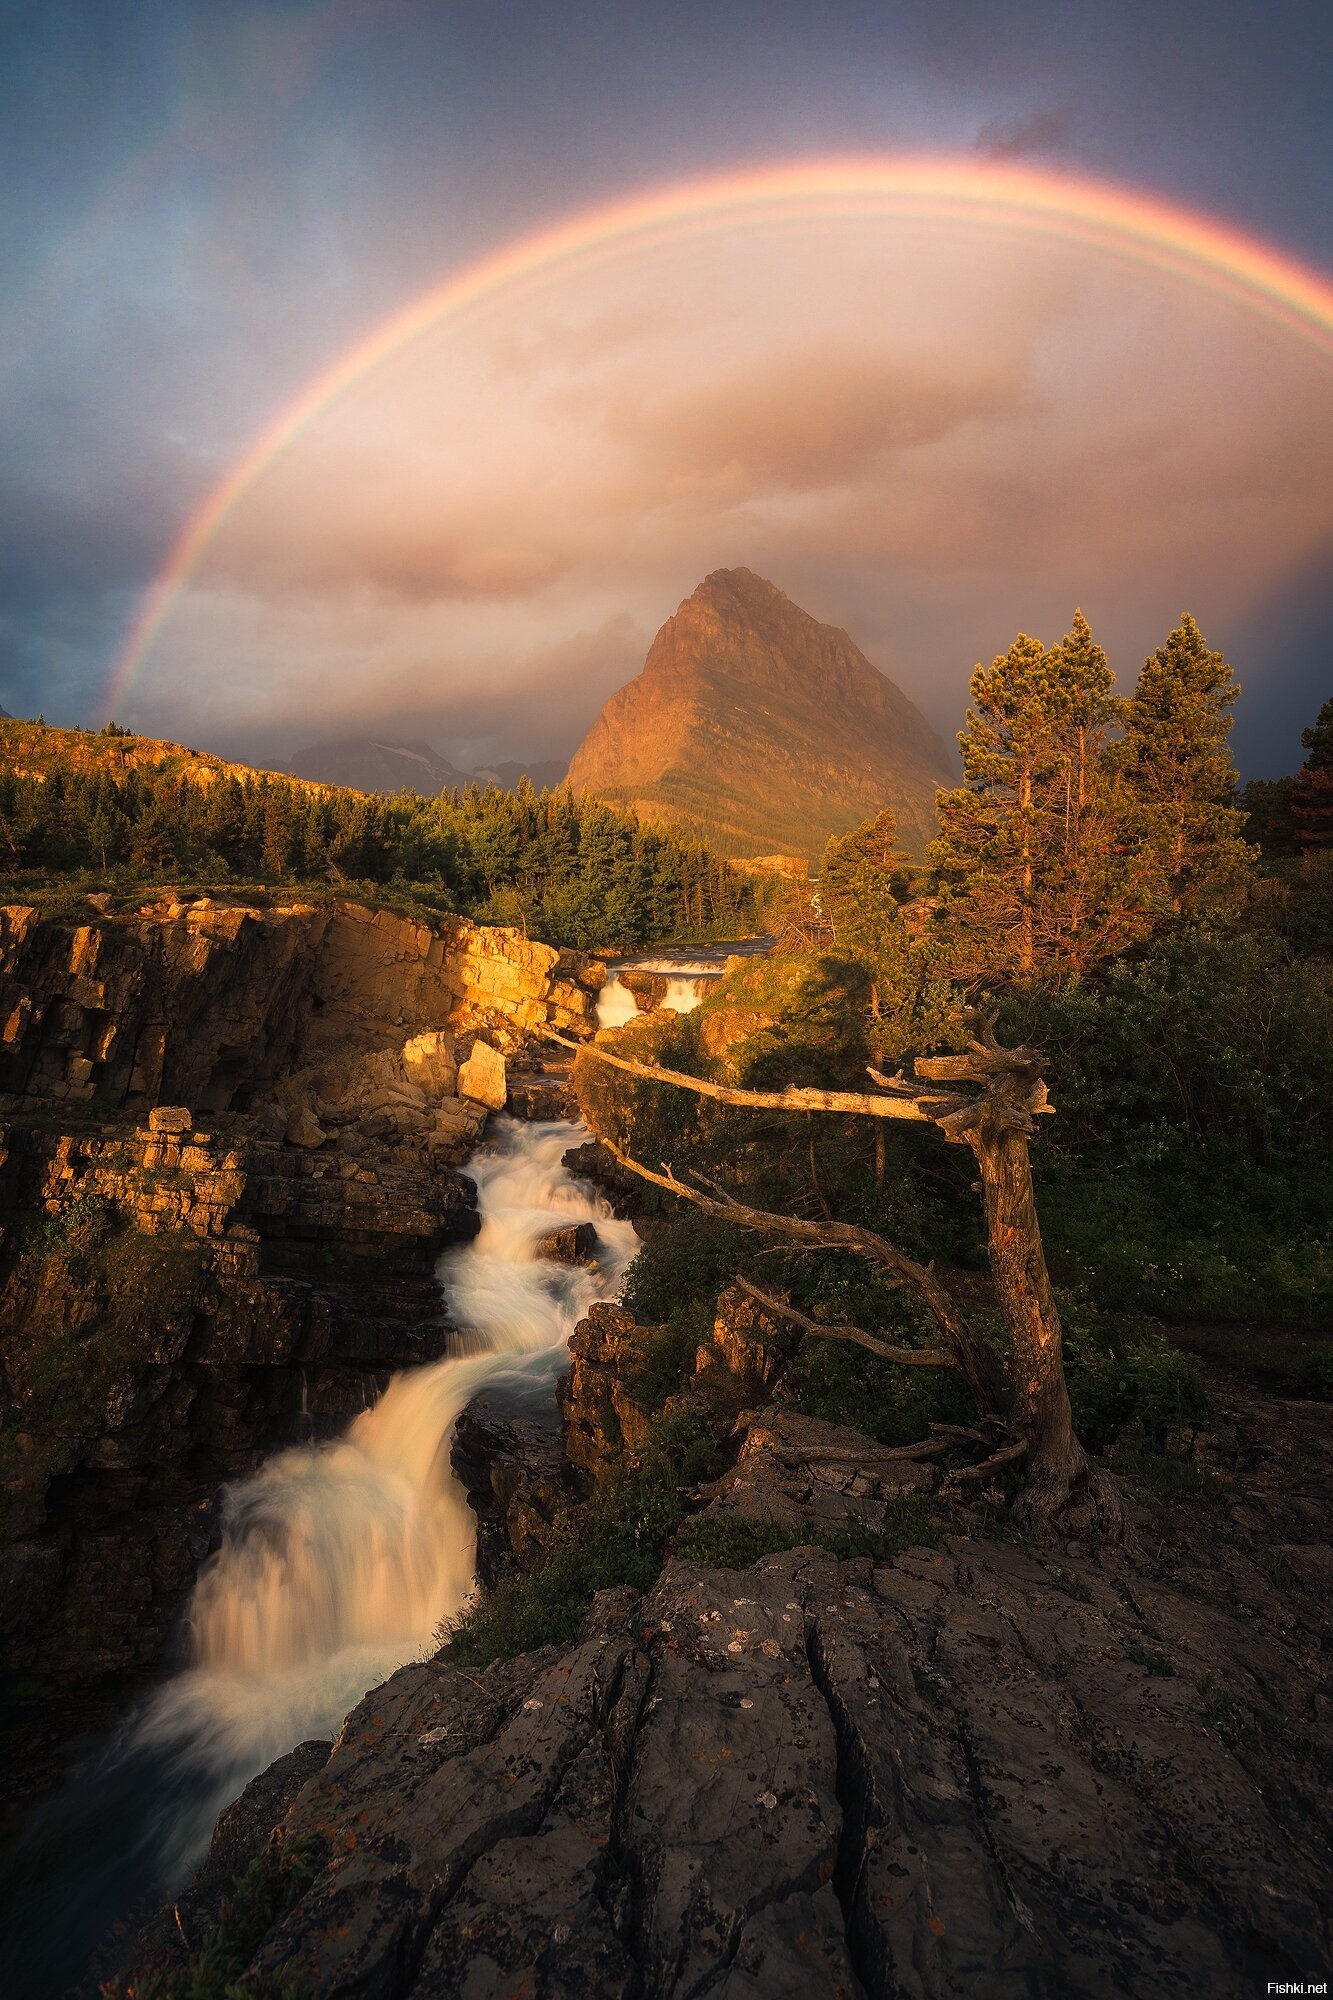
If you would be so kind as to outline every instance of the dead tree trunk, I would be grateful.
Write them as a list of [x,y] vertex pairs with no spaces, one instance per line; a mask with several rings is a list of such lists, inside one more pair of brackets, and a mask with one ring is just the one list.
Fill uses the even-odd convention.
[[1091,1467],[1075,1432],[1063,1362],[1063,1335],[1049,1277],[1034,1196],[1030,1151],[1035,1116],[1052,1113],[1037,1052],[1022,1047],[1004,1048],[997,1042],[992,1019],[983,1019],[966,1055],[917,1060],[916,1072],[931,1081],[968,1082],[982,1087],[965,1108],[937,1120],[947,1140],[970,1145],[978,1164],[990,1269],[1009,1341],[1010,1428],[1027,1443],[1026,1483],[1018,1511],[1035,1523],[1060,1517],[1064,1523],[1122,1527],[1118,1496],[1112,1483]]
[[[1026,1048],[1003,1048],[995,1038],[993,1020],[982,1018],[965,1054],[916,1060],[917,1083],[871,1071],[878,1094],[788,1088],[778,1092],[747,1091],[668,1070],[589,1044],[572,1044],[581,1055],[653,1082],[672,1084],[698,1095],[748,1108],[859,1113],[934,1123],[949,1142],[970,1145],[978,1163],[991,1271],[1009,1342],[1005,1382],[998,1398],[994,1364],[933,1275],[866,1231],[836,1222],[797,1225],[792,1218],[746,1209],[710,1183],[710,1197],[684,1185],[669,1171],[659,1176],[613,1147],[627,1167],[718,1214],[773,1234],[804,1235],[869,1256],[925,1298],[985,1414],[1002,1407],[1015,1452],[1026,1458],[1026,1483],[1018,1510],[1036,1526],[1058,1521],[1063,1529],[1123,1533],[1123,1517],[1115,1484],[1091,1466],[1076,1436],[1064,1372],[1062,1330],[1051,1287],[1034,1200],[1029,1148],[1035,1117],[1051,1111],[1038,1054]],[[958,1084],[976,1086],[978,1095],[936,1087]]]

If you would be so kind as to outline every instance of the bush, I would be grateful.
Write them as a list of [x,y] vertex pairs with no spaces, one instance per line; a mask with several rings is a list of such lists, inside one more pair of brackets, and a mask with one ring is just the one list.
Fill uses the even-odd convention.
[[713,1568],[734,1569],[749,1567],[764,1557],[798,1547],[820,1547],[841,1560],[868,1558],[883,1563],[911,1547],[934,1546],[946,1529],[940,1512],[919,1496],[909,1496],[890,1504],[882,1528],[875,1531],[849,1513],[844,1529],[821,1533],[736,1517],[696,1517],[686,1522],[676,1537],[672,1554]]
[[1142,959],[1114,964],[1102,983],[1055,991],[1034,986],[1010,992],[1001,1031],[1042,1048],[1057,1114],[1033,1155],[1044,1237],[1056,1275],[1114,1308],[1182,1318],[1267,1319],[1318,1325],[1333,1311],[1333,1251],[1327,1233],[1333,1193],[1333,965],[1326,957],[1300,956],[1272,932],[1187,925]]
[[886,1446],[914,1443],[927,1435],[930,1422],[968,1422],[975,1419],[975,1405],[961,1377],[952,1370],[903,1367],[883,1360],[848,1342],[806,1339],[782,1386],[783,1401],[801,1414],[858,1430]]
[[1066,1373],[1076,1429],[1086,1449],[1100,1454],[1115,1446],[1132,1453],[1160,1454],[1169,1433],[1203,1425],[1211,1409],[1198,1364],[1170,1344],[1159,1330],[1144,1323],[1094,1311],[1067,1300],[1062,1303]]
[[322,1862],[322,1844],[310,1835],[284,1845],[272,1840],[235,1880],[233,1891],[201,1944],[184,1966],[136,1979],[124,1992],[123,2000],[230,2000],[242,1994],[261,2000],[297,2000],[299,1985],[280,1977],[237,1984],[262,1941],[281,1916],[292,1907],[316,1875]]

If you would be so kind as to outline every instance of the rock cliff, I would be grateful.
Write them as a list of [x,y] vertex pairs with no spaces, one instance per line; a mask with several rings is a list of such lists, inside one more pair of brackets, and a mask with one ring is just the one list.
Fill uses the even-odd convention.
[[646,818],[680,820],[700,830],[723,854],[820,858],[825,842],[887,805],[894,809],[904,844],[918,854],[935,832],[934,790],[953,781],[949,753],[911,701],[867,660],[844,631],[817,622],[774,586],[743,568],[713,572],[658,632],[639,676],[611,697],[573,758],[567,779],[575,790],[636,807]]
[[[247,1941],[245,1983],[396,2000],[530,1993],[551,2000],[676,2000],[692,1995],[801,2000],[1108,2000],[1169,2000],[1194,1991],[1234,2000],[1327,1964],[1326,1801],[1319,1777],[1331,1750],[1320,1666],[1329,1555],[1326,1516],[1277,1498],[1265,1473],[1246,1481],[1244,1508],[1263,1512],[1259,1541],[1217,1540],[1133,1561],[961,1532],[886,1560],[843,1560],[812,1546],[732,1569],[670,1559],[652,1593],[603,1592],[576,1643],[461,1672],[449,1652],[402,1670],[350,1714],[332,1753],[310,1744],[265,1775],[220,1825],[218,1855],[139,1947],[137,1965],[180,1966],[219,1915],[243,1826],[276,1880],[299,1857],[287,1905]],[[1289,1405],[1267,1429],[1328,1468],[1328,1439],[1316,1415],[1293,1428]],[[819,1449],[788,1430],[783,1460]]]
[[[599,963],[459,919],[422,924],[348,903],[259,909],[208,898],[167,898],[127,918],[74,926],[25,907],[0,909],[0,1666],[59,1697],[108,1675],[141,1672],[156,1659],[213,1535],[217,1491],[283,1443],[338,1432],[397,1368],[437,1357],[448,1340],[432,1270],[440,1247],[476,1231],[473,1189],[455,1170],[507,1089],[506,1057],[521,1067],[525,1037],[548,1021],[577,1036],[593,1032]],[[21,1764],[48,1721],[10,1709]]]

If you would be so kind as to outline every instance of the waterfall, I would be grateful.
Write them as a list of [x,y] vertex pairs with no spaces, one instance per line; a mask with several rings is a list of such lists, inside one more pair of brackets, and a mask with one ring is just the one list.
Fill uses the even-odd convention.
[[[640,1010],[634,993],[622,983],[618,973],[614,969],[598,997],[597,1016],[599,1028],[618,1027],[635,1018]],[[663,1008],[680,1013],[690,1012],[698,1005],[710,981],[710,977],[686,974],[670,974],[667,979],[666,990],[661,1003]]]
[[[177,1878],[206,1845],[216,1813],[258,1772],[302,1739],[333,1733],[362,1694],[404,1663],[434,1651],[438,1626],[461,1609],[474,1585],[475,1524],[449,1460],[454,1419],[483,1388],[506,1387],[516,1394],[549,1394],[575,1325],[596,1299],[616,1296],[638,1244],[631,1224],[614,1219],[605,1201],[561,1166],[562,1154],[588,1135],[578,1124],[498,1119],[466,1170],[477,1184],[481,1229],[474,1241],[444,1254],[437,1269],[463,1352],[393,1378],[376,1404],[332,1444],[286,1449],[225,1495],[222,1546],[201,1573],[187,1614],[192,1662],[155,1696],[131,1732],[130,1750],[162,1754],[192,1778],[162,1831],[164,1874]],[[540,1236],[565,1221],[594,1221],[602,1249],[596,1269],[562,1266],[536,1257]]]
[[705,978],[686,976],[673,976],[668,979],[667,988],[661,1004],[664,1008],[680,1013],[688,1013],[698,1006],[709,981]]
[[598,1028],[619,1027],[635,1017],[639,1011],[635,995],[623,984],[614,969],[598,996],[597,1005]]

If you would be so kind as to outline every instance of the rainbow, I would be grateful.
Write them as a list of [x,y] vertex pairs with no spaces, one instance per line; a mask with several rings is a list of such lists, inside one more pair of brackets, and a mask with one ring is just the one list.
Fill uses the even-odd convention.
[[741,229],[754,222],[856,218],[931,220],[1061,240],[1157,269],[1232,302],[1333,358],[1333,282],[1278,250],[1217,220],[1135,189],[1012,163],[933,155],[806,161],[724,174],[635,195],[586,211],[530,234],[451,276],[384,321],[313,378],[239,456],[174,542],[110,671],[104,702],[106,716],[126,694],[202,555],[234,507],[314,419],[426,332],[494,309],[555,277],[575,275],[611,259],[701,234]]

